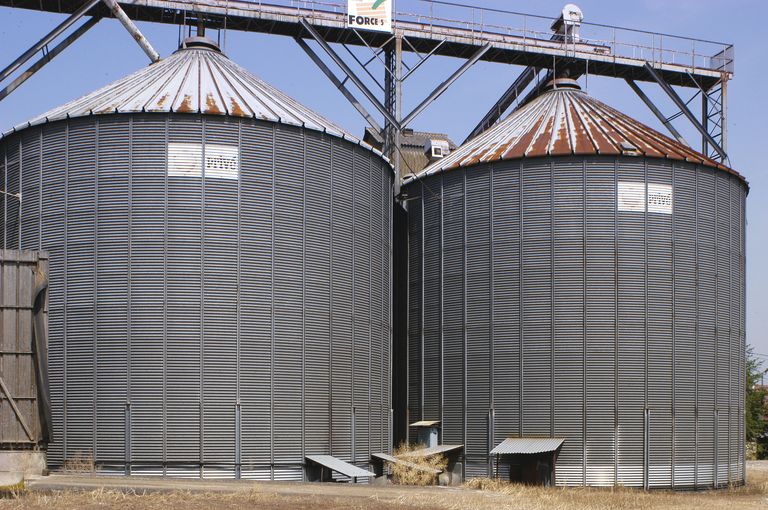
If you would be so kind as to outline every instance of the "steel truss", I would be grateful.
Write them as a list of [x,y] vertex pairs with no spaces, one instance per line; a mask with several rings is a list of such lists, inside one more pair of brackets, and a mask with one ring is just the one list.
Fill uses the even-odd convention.
[[[303,0],[294,7],[272,5],[234,0],[224,7],[214,0],[204,0],[189,7],[174,0],[95,0],[87,0],[78,7],[79,0],[0,0],[0,5],[72,14],[0,73],[0,82],[9,77],[36,54],[42,52],[42,57],[0,91],[0,101],[104,17],[115,17],[122,23],[153,63],[160,57],[134,24],[132,19],[163,23],[186,24],[188,9],[191,19],[198,19],[198,33],[207,25],[220,30],[225,28],[292,36],[300,47],[369,124],[382,144],[384,153],[392,160],[400,177],[400,135],[405,128],[479,60],[526,66],[520,75],[492,106],[467,138],[476,136],[495,124],[516,103],[520,107],[541,92],[553,77],[595,74],[624,79],[675,138],[687,143],[670,122],[683,115],[701,135],[702,152],[727,163],[727,82],[733,71],[733,47],[726,45],[703,66],[696,65],[697,52],[692,53],[693,67],[685,67],[661,56],[649,61],[614,53],[621,43],[615,39],[611,41],[591,41],[579,38],[578,31],[568,30],[537,38],[507,34],[476,27],[436,26],[438,19],[411,21],[395,19],[393,34],[361,31],[346,27],[342,13],[319,10],[308,0]],[[425,62],[435,55],[455,57],[464,61],[408,114],[402,112],[404,84]],[[665,117],[638,85],[639,80],[658,84],[678,110],[672,117]],[[694,88],[703,100],[698,117],[689,107],[693,99],[684,102],[672,86]],[[84,16],[92,17],[49,51],[48,45]],[[342,73],[339,77],[307,41],[314,42]],[[360,58],[349,46],[366,47],[372,55],[366,59]],[[332,45],[340,45],[352,57],[354,70]],[[410,65],[402,59],[405,52],[415,55],[417,60]],[[370,113],[356,93],[376,110]],[[371,81],[376,85],[372,91],[365,82]],[[131,13],[130,19],[120,4]],[[376,118],[383,117],[383,127]],[[347,85],[353,83],[355,92]],[[371,67],[382,66],[383,71]]]
[[[159,55],[115,0],[87,0],[83,5],[76,10],[66,19],[22,54],[4,69],[0,73],[0,84],[36,55],[40,53],[41,57],[3,89],[0,92],[0,102],[9,95],[44,66],[89,30],[101,19],[101,14],[91,12],[103,1],[114,17],[118,19],[153,63],[161,59]],[[92,16],[50,50],[50,44],[86,15]]]

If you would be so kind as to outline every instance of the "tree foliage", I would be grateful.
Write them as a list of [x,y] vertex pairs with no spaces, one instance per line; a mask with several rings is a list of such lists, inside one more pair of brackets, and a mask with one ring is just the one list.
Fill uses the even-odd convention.
[[753,348],[750,345],[747,349],[746,370],[746,439],[748,443],[755,443],[756,459],[768,458],[768,424],[764,418],[768,413],[768,405],[766,405],[766,396],[768,392],[761,385],[764,369],[761,362],[753,352]]

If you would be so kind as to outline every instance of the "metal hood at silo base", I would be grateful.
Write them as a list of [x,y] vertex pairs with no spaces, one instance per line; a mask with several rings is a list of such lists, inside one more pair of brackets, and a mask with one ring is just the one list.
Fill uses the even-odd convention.
[[15,127],[1,137],[30,126],[64,119],[100,115],[134,113],[165,113],[222,115],[257,119],[299,126],[333,135],[370,148],[370,146],[330,121],[239,66],[222,53],[214,42],[204,37],[192,37],[183,41],[180,49],[168,57],[82,97],[51,110]]
[[552,88],[511,114],[502,122],[467,142],[451,154],[429,166],[411,180],[443,171],[497,161],[548,156],[584,156],[593,155],[616,156],[636,156],[667,159],[705,165],[727,171],[744,180],[737,172],[679,142],[668,137],[592,97],[580,89],[576,81],[568,79],[558,79],[549,84]]

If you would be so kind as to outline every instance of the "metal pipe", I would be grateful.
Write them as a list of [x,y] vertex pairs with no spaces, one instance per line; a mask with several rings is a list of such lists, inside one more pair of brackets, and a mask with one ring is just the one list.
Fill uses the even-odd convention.
[[115,0],[102,0],[110,9],[113,14],[117,18],[136,41],[153,63],[161,60],[159,55],[133,22],[127,15]]
[[659,120],[679,142],[689,147],[690,145],[671,123],[670,119],[666,118],[651,100],[632,79],[626,78],[625,80],[630,87],[654,114]]
[[76,40],[96,24],[102,18],[94,16],[79,27],[73,33],[68,36],[55,47],[38,60],[0,92],[0,102],[9,95],[22,84]]
[[35,376],[37,385],[39,403],[40,429],[40,439],[45,443],[50,443],[53,439],[49,381],[48,377],[49,369],[47,348],[48,344],[47,323],[45,318],[48,286],[48,261],[38,260],[38,266],[36,271],[34,295],[32,300],[33,310],[33,322],[32,326]]
[[38,52],[72,25],[93,7],[101,0],[89,0],[81,7],[39,41],[26,51],[0,73],[0,82],[4,80],[11,74],[30,59]]
[[402,122],[401,127],[405,127],[417,116],[432,102],[438,98],[441,94],[473,65],[491,48],[491,44],[489,43],[477,50],[473,56],[469,59],[446,80],[435,89],[409,114],[405,118]]

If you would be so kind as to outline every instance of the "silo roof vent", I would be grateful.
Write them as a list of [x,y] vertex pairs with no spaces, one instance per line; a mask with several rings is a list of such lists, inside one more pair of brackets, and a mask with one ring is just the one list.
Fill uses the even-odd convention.
[[620,144],[623,154],[636,155],[640,154],[639,153],[638,149],[635,145],[630,142],[626,141],[622,141]]
[[550,81],[546,84],[546,90],[559,89],[565,89],[582,90],[577,80],[570,78],[564,78],[557,78]]
[[220,46],[212,40],[206,37],[202,36],[193,36],[184,39],[181,44],[179,49],[198,48],[205,48],[221,52]]

